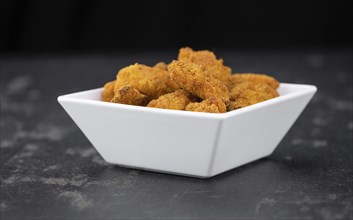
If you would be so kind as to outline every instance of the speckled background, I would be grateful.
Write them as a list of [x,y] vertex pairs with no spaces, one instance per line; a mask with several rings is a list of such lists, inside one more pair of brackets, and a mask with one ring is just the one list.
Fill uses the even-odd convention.
[[283,82],[313,84],[318,87],[318,92],[273,154],[269,157],[227,172],[210,179],[199,179],[130,169],[106,164],[74,123],[56,101],[57,96],[77,91],[100,87],[105,82],[112,79],[119,68],[135,62],[145,63],[151,65],[160,60],[168,61],[174,58],[174,53],[150,52],[123,54],[112,54],[27,56],[7,55],[1,57],[1,175],[1,219],[125,219],[129,218],[142,219],[220,219],[224,218],[237,219],[352,219],[352,132],[353,128],[352,113],[352,52],[348,50],[321,50],[319,51],[275,51],[271,52],[259,51],[242,52],[216,51],[235,72],[258,72],[271,74]]

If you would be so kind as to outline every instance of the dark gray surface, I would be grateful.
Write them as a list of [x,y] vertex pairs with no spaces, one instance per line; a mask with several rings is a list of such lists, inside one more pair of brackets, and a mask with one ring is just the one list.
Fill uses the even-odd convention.
[[30,56],[2,55],[1,65],[1,219],[52,218],[68,219],[81,218],[122,219],[131,218],[146,219],[151,218],[194,219],[235,218],[246,219],[352,219],[352,132],[353,128],[352,113],[352,52],[335,50],[331,51],[292,52],[217,52],[235,72],[261,72],[271,74],[283,82],[314,84],[318,86],[318,93],[271,156],[209,179],[199,179],[123,168],[106,164],[77,127],[55,100],[58,95],[99,87],[105,82],[112,79],[119,68],[134,62],[152,64],[160,60],[170,61],[174,55],[163,53],[133,53],[135,54]]

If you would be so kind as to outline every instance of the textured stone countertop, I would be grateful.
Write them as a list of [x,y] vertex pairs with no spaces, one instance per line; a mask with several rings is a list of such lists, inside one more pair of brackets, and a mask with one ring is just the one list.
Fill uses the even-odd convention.
[[271,74],[283,82],[315,84],[319,91],[271,156],[243,166],[209,179],[199,179],[124,168],[107,164],[57,102],[57,96],[68,93],[100,87],[106,82],[113,79],[118,69],[135,62],[143,63],[151,65],[160,60],[168,61],[174,58],[172,54],[158,52],[76,55],[11,55],[3,54],[1,60],[1,181],[1,219],[110,219],[157,219],[226,219],[345,219],[352,218],[352,132],[353,128],[352,113],[352,52],[348,50],[323,50],[302,52],[290,51],[217,52],[235,72],[258,72]]

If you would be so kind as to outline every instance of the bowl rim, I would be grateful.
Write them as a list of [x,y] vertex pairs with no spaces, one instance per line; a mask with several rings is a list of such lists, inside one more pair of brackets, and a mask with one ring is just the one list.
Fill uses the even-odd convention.
[[200,118],[219,119],[223,119],[246,113],[255,110],[265,108],[268,106],[276,104],[282,102],[286,100],[291,99],[311,93],[315,93],[317,91],[317,87],[315,85],[305,84],[280,83],[280,87],[296,87],[296,88],[300,87],[299,91],[290,92],[275,98],[258,103],[225,113],[217,113],[197,112],[178,110],[164,109],[156,108],[152,108],[144,106],[137,106],[124,104],[104,102],[105,101],[89,99],[80,97],[81,96],[88,93],[101,92],[104,88],[99,88],[76,92],[59,96],[57,97],[58,102],[71,102],[104,107],[133,111],[141,113],[151,113],[167,115],[178,115],[187,117]]

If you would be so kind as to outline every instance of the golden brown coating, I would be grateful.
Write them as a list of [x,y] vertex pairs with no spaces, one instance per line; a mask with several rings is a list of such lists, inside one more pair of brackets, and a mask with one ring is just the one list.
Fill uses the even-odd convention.
[[224,66],[222,58],[217,60],[217,59],[214,53],[210,51],[206,50],[195,51],[188,47],[184,47],[186,48],[181,48],[179,51],[178,60],[185,62],[189,62],[201,65],[207,70],[210,75],[224,83],[228,81],[230,76],[231,76],[231,68],[226,66]]
[[213,97],[220,98],[223,102],[228,103],[229,99],[228,90],[225,85],[218,80],[206,74],[206,70],[201,66],[197,64],[191,63],[185,63],[182,61],[173,61],[168,67],[171,77],[171,79],[175,81],[180,87],[197,96],[203,99],[207,99]]
[[173,92],[179,88],[177,84],[171,80],[168,71],[157,67],[150,67],[145,65],[139,64],[135,64],[124,68],[119,71],[117,75],[117,79],[115,85],[115,91],[119,90],[122,86],[131,85],[141,93],[146,95],[149,100],[155,99],[162,95]]
[[114,97],[111,101],[111,102],[116,103],[134,105],[145,106],[147,103],[147,97],[139,92],[138,90],[129,85],[128,85],[120,88],[116,93]]
[[202,112],[217,113],[223,113],[227,111],[226,105],[224,103],[221,99],[215,97],[211,97],[211,98],[204,100],[200,103],[191,103],[186,106],[185,110],[190,111]]
[[230,100],[233,101],[243,92],[248,89],[251,89],[253,84],[252,84],[249,82],[243,82],[238,84],[237,84],[233,86],[231,90],[229,92]]
[[270,76],[264,74],[246,73],[243,73],[239,74],[235,74],[231,76],[230,81],[233,86],[244,82],[249,82],[255,84],[263,83],[268,85],[274,89],[277,89],[279,86],[279,82],[274,78]]
[[172,93],[166,94],[161,96],[157,99],[151,100],[147,106],[148,107],[161,108],[165,109],[184,110],[187,104],[191,103],[190,102],[189,97],[188,99],[189,93],[184,90],[180,89]]
[[216,57],[214,53],[206,50],[199,51],[195,51],[188,47],[180,49],[177,61],[167,64],[163,62],[159,62],[152,67],[140,64],[131,65],[120,70],[117,75],[115,80],[105,84],[102,94],[102,100],[118,103],[145,106],[157,108],[203,112],[220,113],[237,109],[280,96],[277,91],[280,83],[274,78],[268,75],[251,73],[237,74],[231,75],[231,69],[223,64],[223,60]]
[[114,96],[114,90],[115,80],[113,81],[107,82],[104,86],[104,87],[101,98],[102,98],[102,101],[110,102],[110,101]]
[[159,63],[155,64],[154,68],[159,68],[165,70],[167,70],[168,66],[166,63],[162,62],[157,62]]
[[279,96],[278,92],[267,84],[263,83],[259,83],[261,84],[257,84],[253,85],[246,89],[240,92],[238,96],[233,100],[228,108],[230,110],[232,110],[244,107],[261,102],[267,100],[274,98]]

